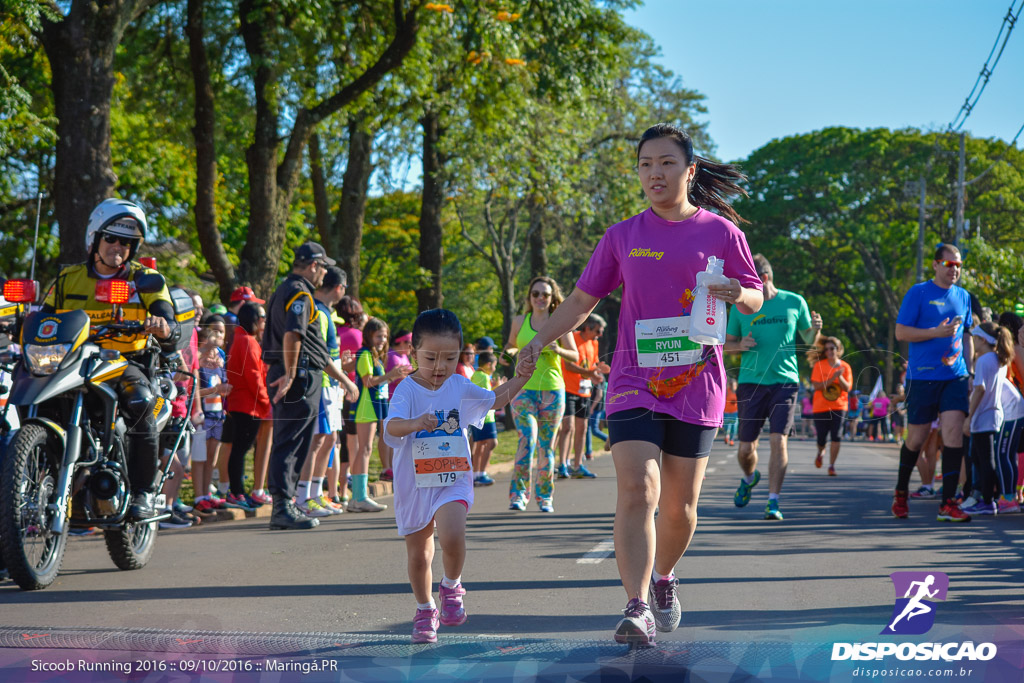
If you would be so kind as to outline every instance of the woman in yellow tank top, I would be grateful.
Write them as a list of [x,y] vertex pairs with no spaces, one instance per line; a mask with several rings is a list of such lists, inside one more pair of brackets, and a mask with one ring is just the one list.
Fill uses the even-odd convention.
[[[510,510],[524,511],[530,498],[531,478],[535,453],[539,453],[534,493],[541,512],[553,512],[553,481],[556,458],[555,441],[564,410],[564,388],[561,359],[577,362],[578,354],[573,336],[570,331],[544,349],[540,356],[534,373],[523,389],[511,403],[519,438],[514,470],[510,488]],[[531,280],[522,315],[514,317],[505,350],[508,354],[514,354],[531,340],[564,298],[554,279],[540,275]]]

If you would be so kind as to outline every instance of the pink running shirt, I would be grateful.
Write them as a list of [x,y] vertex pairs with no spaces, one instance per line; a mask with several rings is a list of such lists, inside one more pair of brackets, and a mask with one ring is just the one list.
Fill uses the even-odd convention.
[[712,427],[722,426],[725,397],[725,378],[721,346],[703,346],[695,362],[688,365],[659,367],[641,367],[638,358],[635,329],[637,321],[690,316],[697,273],[705,271],[708,257],[712,255],[725,260],[724,274],[739,281],[743,287],[760,290],[762,286],[743,232],[728,220],[703,209],[687,220],[676,222],[660,218],[650,209],[609,228],[600,241],[577,284],[583,292],[602,299],[623,284],[622,304],[619,317],[617,346],[613,358],[605,409],[610,414],[638,407],[668,414],[684,422]]

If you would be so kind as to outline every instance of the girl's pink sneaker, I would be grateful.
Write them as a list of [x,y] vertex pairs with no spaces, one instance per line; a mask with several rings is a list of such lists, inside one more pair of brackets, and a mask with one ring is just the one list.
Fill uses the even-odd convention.
[[466,591],[461,582],[456,587],[448,588],[441,583],[440,588],[441,608],[440,623],[447,626],[458,626],[464,624],[467,619],[467,615],[462,601]]
[[414,618],[412,635],[411,639],[413,643],[437,643],[437,631],[439,624],[439,614],[437,609],[418,609]]

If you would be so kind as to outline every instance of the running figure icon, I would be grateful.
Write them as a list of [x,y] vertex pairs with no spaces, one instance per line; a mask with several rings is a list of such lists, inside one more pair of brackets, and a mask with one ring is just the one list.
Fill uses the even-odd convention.
[[[895,624],[905,617],[907,621],[916,616],[932,612],[933,608],[929,605],[922,602],[924,597],[933,598],[939,592],[937,588],[930,591],[929,588],[935,583],[935,575],[929,574],[924,581],[918,581],[912,582],[903,597],[910,599],[902,611],[889,626],[889,629],[895,631]],[[915,595],[911,598],[911,592],[915,591],[915,586],[917,591]]]
[[933,572],[896,572],[890,575],[895,587],[896,599],[892,614],[891,623],[883,630],[882,634],[920,635],[927,632],[934,624],[936,613],[936,602],[945,600],[949,585],[949,578],[945,573]]

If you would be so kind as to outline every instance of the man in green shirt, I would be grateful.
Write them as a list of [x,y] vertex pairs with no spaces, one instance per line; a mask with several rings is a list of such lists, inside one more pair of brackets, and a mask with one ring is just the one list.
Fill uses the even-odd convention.
[[770,443],[769,484],[769,501],[765,509],[765,519],[783,520],[778,501],[788,462],[787,439],[793,425],[799,382],[796,342],[797,331],[806,344],[815,344],[822,327],[821,316],[809,310],[802,295],[776,288],[771,265],[763,255],[757,254],[754,258],[755,267],[764,284],[764,304],[757,314],[746,316],[733,307],[729,315],[725,352],[742,354],[737,393],[739,416],[739,441],[738,460],[744,475],[734,497],[736,507],[744,507],[750,500],[751,490],[759,481],[757,446],[764,420],[769,419]]

